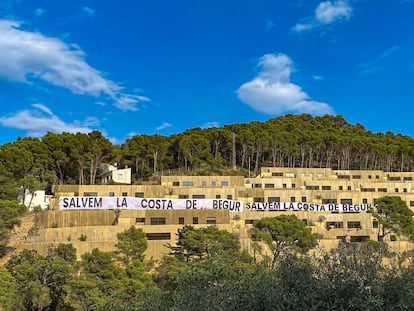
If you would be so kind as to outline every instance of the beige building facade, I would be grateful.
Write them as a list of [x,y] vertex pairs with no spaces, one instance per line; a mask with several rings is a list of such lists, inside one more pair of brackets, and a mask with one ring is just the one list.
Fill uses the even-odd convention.
[[[336,247],[341,240],[356,242],[371,240],[385,240],[393,251],[401,252],[412,249],[414,245],[402,238],[391,235],[382,236],[380,225],[366,210],[367,205],[373,204],[374,199],[386,196],[400,196],[412,210],[414,206],[413,172],[354,171],[339,171],[323,168],[284,168],[264,167],[258,177],[248,178],[241,176],[162,176],[158,185],[55,185],[54,196],[50,203],[51,209],[42,213],[38,220],[36,229],[18,248],[36,249],[44,253],[49,246],[58,243],[72,243],[80,255],[96,247],[104,251],[115,251],[116,234],[134,226],[144,229],[148,240],[147,258],[159,259],[168,252],[167,244],[175,244],[177,231],[187,224],[196,227],[213,225],[230,232],[238,237],[243,248],[252,251],[250,236],[250,230],[255,222],[265,217],[273,217],[283,213],[293,214],[304,221],[317,236],[320,245],[328,249]],[[113,199],[122,202],[123,198],[139,199],[146,204],[144,208],[134,209],[115,208],[101,205],[99,209],[84,208],[71,210],[62,210],[62,200],[64,198],[80,198],[91,197]],[[182,209],[166,208],[159,208],[154,204],[150,206],[148,201],[157,199],[166,202],[189,202],[190,206]],[[226,202],[242,202],[243,208],[237,211],[230,211]],[[206,202],[212,205],[202,209],[191,206],[191,202]],[[315,210],[311,210],[312,206],[319,207]]]

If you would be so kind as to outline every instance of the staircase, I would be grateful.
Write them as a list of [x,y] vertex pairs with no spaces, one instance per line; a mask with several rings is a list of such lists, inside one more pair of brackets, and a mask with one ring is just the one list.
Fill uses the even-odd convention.
[[[25,242],[30,230],[35,226],[36,220],[36,213],[30,213],[20,217],[20,225],[15,225],[13,229],[10,234],[9,241],[7,246],[14,249],[20,244]],[[11,256],[15,254],[15,250],[11,252],[6,254],[4,257],[0,258],[0,268],[4,267],[7,262]]]

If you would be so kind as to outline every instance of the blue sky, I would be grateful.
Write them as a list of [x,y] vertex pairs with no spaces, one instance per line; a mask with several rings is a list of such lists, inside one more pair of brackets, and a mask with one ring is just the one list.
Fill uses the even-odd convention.
[[266,120],[289,113],[331,114],[343,116],[350,123],[360,123],[373,132],[392,132],[414,136],[414,31],[414,0],[349,0],[329,1],[295,0],[243,0],[111,1],[51,1],[7,0],[0,3],[0,143],[13,141],[20,136],[41,136],[48,132],[84,132],[100,130],[115,143],[121,143],[133,134],[154,134],[169,135],[197,127],[209,127]]

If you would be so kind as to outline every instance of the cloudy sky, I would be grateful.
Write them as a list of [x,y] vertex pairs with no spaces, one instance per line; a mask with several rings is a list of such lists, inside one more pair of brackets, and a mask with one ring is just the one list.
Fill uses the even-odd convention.
[[159,134],[168,135],[196,127],[208,127],[265,120],[290,113],[307,113],[315,116],[329,114],[341,115],[350,123],[360,123],[373,132],[390,131],[414,136],[414,0],[341,0],[335,1],[291,0],[243,0],[111,1],[56,1],[2,0],[0,6],[0,143],[13,141],[20,136],[41,136],[48,132],[87,132],[95,129],[101,131],[116,144],[135,134]]

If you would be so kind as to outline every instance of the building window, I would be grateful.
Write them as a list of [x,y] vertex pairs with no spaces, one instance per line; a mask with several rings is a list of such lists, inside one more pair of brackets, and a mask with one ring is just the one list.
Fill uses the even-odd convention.
[[114,196],[114,192],[109,192],[109,196],[112,197]]
[[184,217],[179,217],[178,219],[178,223],[184,225],[182,224],[186,224],[185,223]]
[[283,172],[274,172],[273,171],[272,176],[277,177],[282,177],[283,176]]
[[217,196],[216,194],[216,199],[220,199],[221,197],[222,196],[218,194]]
[[228,181],[222,181],[221,184],[222,187],[228,187],[229,185]]
[[306,190],[319,190],[319,186],[315,185],[308,185],[310,186],[306,186]]
[[174,181],[172,185],[174,186],[178,186],[181,184],[179,182],[175,181],[175,183]]
[[348,175],[338,175],[338,179],[350,180],[350,176]]
[[399,189],[397,188],[395,188],[395,192],[398,193],[399,191]]
[[253,200],[255,202],[264,202],[264,198],[262,197],[254,197]]
[[216,224],[216,217],[207,217],[206,222],[208,224]]
[[376,175],[376,179],[379,179],[381,177],[378,175]]
[[341,199],[340,202],[342,204],[352,204],[352,199],[348,199],[344,198],[345,199]]
[[370,175],[368,175],[368,179],[371,179],[373,177]]
[[195,199],[204,199],[205,197],[205,195],[192,195],[192,198]]
[[262,186],[262,184],[252,184],[252,188],[261,188]]
[[274,184],[265,184],[265,188],[274,188]]
[[414,201],[410,201],[409,204],[411,207],[414,207]]
[[227,199],[232,200],[232,195],[227,195]]
[[189,187],[193,186],[193,182],[191,181],[183,181],[183,185],[182,183],[183,186],[188,186],[186,187],[191,186]]
[[326,222],[326,227],[328,230],[333,229],[338,229],[343,228],[343,222]]
[[145,218],[136,218],[136,224],[140,224],[141,225],[145,224]]
[[96,197],[97,196],[97,192],[84,192],[83,196],[84,195],[85,196]]
[[307,200],[308,199],[304,196],[302,196],[301,201],[302,202],[306,202]]
[[198,224],[199,222],[199,221],[198,217],[193,217],[193,224]]
[[253,225],[255,221],[256,220],[250,219],[246,219],[245,222],[246,225]]
[[361,179],[361,175],[354,175],[353,174],[352,179]]
[[282,188],[285,189],[287,188],[287,184],[283,183],[285,184],[282,184]]
[[378,188],[378,192],[387,192],[387,188]]
[[361,192],[375,192],[375,188],[361,188]]
[[216,181],[212,181],[211,184],[212,187],[215,187],[216,185]]
[[268,202],[280,202],[280,197],[268,197]]
[[331,190],[331,186],[322,186],[322,190]]
[[347,186],[347,190],[350,191],[351,191],[351,186]]
[[187,199],[190,197],[188,195],[184,195],[180,194],[179,197],[179,199]]
[[351,236],[350,238],[350,242],[367,242],[369,240],[369,236]]
[[202,187],[206,187],[207,185],[206,181],[202,181],[201,185]]
[[390,176],[389,179],[391,181],[399,181],[402,179],[400,177],[396,176]]
[[337,200],[335,199],[322,199],[322,204],[337,204]]
[[339,186],[339,190],[342,191],[343,190],[343,186]]
[[128,196],[128,192],[122,192],[122,196]]
[[144,192],[135,192],[135,197],[140,198],[144,198]]
[[291,186],[292,188],[296,188],[296,184],[292,183]]
[[296,198],[293,196],[291,197],[290,198],[290,202],[296,202]]
[[150,220],[150,224],[153,225],[164,225],[166,224],[166,220],[165,217],[158,217],[156,218],[151,218]]
[[368,199],[366,198],[363,199],[363,204],[368,204]]
[[378,228],[379,226],[379,224],[377,220],[373,220],[372,225],[373,228]]
[[146,234],[147,240],[170,240],[171,238],[171,234],[169,233],[148,233]]
[[404,179],[402,180],[407,181],[412,181],[412,177],[404,177]]
[[403,192],[407,192],[407,188],[405,188],[404,187]]
[[349,221],[347,224],[347,228],[350,229],[361,229],[361,225],[360,221]]

